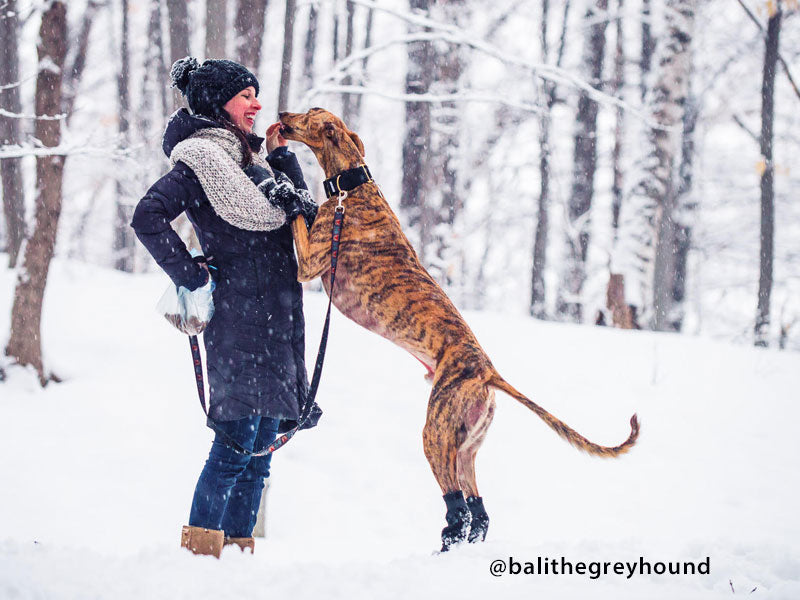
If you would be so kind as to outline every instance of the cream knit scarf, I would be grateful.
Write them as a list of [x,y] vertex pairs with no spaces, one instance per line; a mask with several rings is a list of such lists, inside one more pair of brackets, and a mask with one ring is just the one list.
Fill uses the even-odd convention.
[[198,178],[215,212],[225,221],[238,228],[253,231],[267,231],[279,228],[287,221],[284,211],[270,203],[265,195],[288,190],[278,189],[285,185],[295,192],[291,182],[283,173],[277,178],[263,157],[253,152],[253,163],[266,169],[272,176],[257,186],[251,181],[240,166],[243,158],[241,143],[234,133],[222,128],[214,127],[202,129],[176,145],[170,156],[172,164],[182,161],[189,166]]

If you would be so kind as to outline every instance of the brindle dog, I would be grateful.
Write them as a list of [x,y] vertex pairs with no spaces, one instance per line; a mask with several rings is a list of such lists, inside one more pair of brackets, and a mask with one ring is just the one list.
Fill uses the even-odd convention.
[[[375,183],[366,183],[349,192],[343,203],[346,211],[332,303],[351,320],[404,348],[425,365],[432,387],[423,434],[424,452],[445,498],[447,527],[442,531],[443,550],[466,539],[472,542],[485,540],[489,520],[483,506],[475,479],[475,457],[494,415],[496,389],[502,390],[532,410],[559,435],[574,446],[595,456],[616,457],[628,451],[636,442],[640,428],[635,414],[630,420],[631,432],[627,440],[615,447],[606,447],[593,443],[516,390],[500,376],[455,306],[425,269],[401,229],[401,225]],[[321,108],[312,108],[307,114],[280,113],[282,136],[306,144],[314,153],[328,178],[363,164],[364,148],[360,138],[346,127],[342,120]],[[331,232],[336,196],[322,204],[310,232],[301,216],[292,225],[299,266],[299,281],[310,281],[327,273],[330,267]],[[323,286],[330,294],[329,277],[323,277]]]

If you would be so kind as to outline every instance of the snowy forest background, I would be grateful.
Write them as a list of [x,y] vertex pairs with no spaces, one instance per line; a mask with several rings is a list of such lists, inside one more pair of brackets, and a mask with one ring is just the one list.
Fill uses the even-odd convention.
[[[6,355],[47,375],[41,359],[39,321],[49,262],[54,255],[135,273],[157,269],[128,227],[135,203],[169,166],[159,143],[167,118],[183,101],[169,86],[168,66],[182,56],[236,59],[258,74],[263,107],[255,127],[261,135],[280,109],[300,112],[319,105],[341,115],[366,144],[366,161],[426,265],[461,308],[530,314],[543,319],[673,331],[799,351],[800,345],[800,206],[791,191],[800,185],[800,90],[800,7],[796,0],[319,0],[77,0],[72,2],[0,0],[0,148],[3,208],[0,244],[18,274]],[[321,202],[321,172],[307,149],[291,144]],[[188,244],[194,243],[188,222],[173,223]]]

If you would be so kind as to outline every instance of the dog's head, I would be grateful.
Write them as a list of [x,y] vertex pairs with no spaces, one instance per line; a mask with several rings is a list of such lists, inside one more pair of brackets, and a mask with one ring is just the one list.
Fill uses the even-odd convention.
[[312,108],[305,114],[284,112],[280,113],[281,133],[284,138],[306,144],[315,154],[320,163],[326,171],[352,167],[362,163],[365,154],[363,143],[357,134],[349,130],[341,119],[329,112],[321,108]]

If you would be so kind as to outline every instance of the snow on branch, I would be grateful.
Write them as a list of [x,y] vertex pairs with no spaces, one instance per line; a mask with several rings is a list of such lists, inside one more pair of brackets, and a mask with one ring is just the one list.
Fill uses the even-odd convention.
[[137,146],[124,149],[112,142],[105,145],[88,145],[84,142],[76,142],[72,143],[63,143],[57,146],[50,147],[30,145],[8,145],[0,146],[0,159],[13,158],[55,156],[74,156],[78,155],[97,156],[113,159],[127,159],[134,160],[133,156],[139,147]]
[[62,120],[66,118],[66,114],[54,115],[34,115],[18,113],[9,112],[4,109],[0,108],[0,116],[11,118],[21,119],[44,120]]
[[473,102],[499,104],[538,114],[543,112],[543,108],[539,106],[522,102],[516,102],[495,94],[469,91],[463,91],[452,94],[416,94],[394,93],[360,86],[348,85],[321,85],[312,89],[309,99],[315,95],[324,93],[373,95],[392,100],[404,102],[423,102],[434,103],[457,102]]
[[16,82],[2,85],[0,85],[0,91],[2,91],[14,88],[19,87],[24,83],[31,80],[36,78],[36,75],[31,75],[28,77],[20,80]]
[[535,76],[550,82],[579,89],[595,102],[618,107],[634,115],[652,129],[666,130],[677,129],[663,126],[639,109],[620,99],[600,91],[579,77],[558,66],[531,61],[504,51],[476,38],[468,32],[456,26],[440,23],[428,18],[382,7],[367,0],[354,0],[355,3],[389,13],[428,29],[429,31],[413,33],[362,49],[337,62],[329,73],[321,78],[320,84],[310,89],[304,94],[302,102],[307,103],[327,84],[341,81],[353,65],[362,61],[366,58],[397,45],[405,45],[416,42],[439,41],[465,46],[494,58],[503,63],[532,71]]

